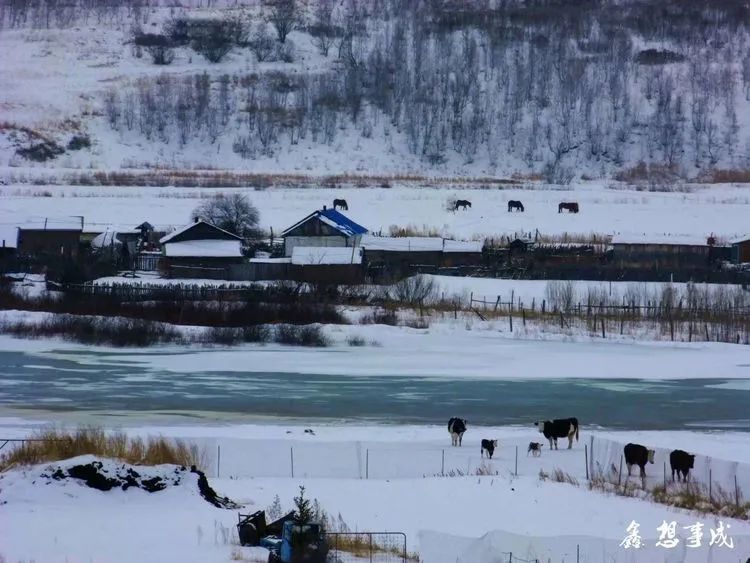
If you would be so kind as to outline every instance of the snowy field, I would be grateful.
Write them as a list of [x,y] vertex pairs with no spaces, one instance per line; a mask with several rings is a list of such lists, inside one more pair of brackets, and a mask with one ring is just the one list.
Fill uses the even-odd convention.
[[[694,193],[655,193],[609,189],[599,182],[575,184],[565,192],[538,185],[531,189],[471,189],[453,190],[444,188],[414,187],[331,189],[271,188],[263,190],[242,190],[259,209],[261,226],[278,234],[311,212],[331,204],[334,198],[345,198],[350,206],[347,215],[373,232],[387,234],[391,225],[435,231],[443,236],[468,239],[539,232],[543,235],[578,234],[600,234],[647,235],[661,238],[687,235],[697,239],[713,234],[729,239],[748,234],[747,216],[750,211],[750,190],[744,185],[696,186]],[[95,188],[49,186],[44,188],[11,185],[0,187],[0,240],[15,241],[16,226],[48,217],[52,221],[70,221],[72,216],[85,216],[85,229],[132,228],[144,221],[165,229],[175,228],[190,222],[192,211],[208,197],[220,192],[229,194],[232,190],[222,189],[109,187]],[[448,198],[456,196],[473,202],[470,210],[453,212],[444,209]],[[559,201],[578,201],[581,209],[579,214],[557,213]],[[526,213],[507,213],[507,201],[511,199],[521,199],[526,207]]]
[[[631,498],[595,493],[586,488],[583,447],[592,437],[584,428],[573,450],[544,451],[540,457],[525,456],[525,445],[541,436],[532,428],[475,428],[470,425],[461,448],[452,448],[444,427],[300,426],[276,423],[272,425],[124,427],[132,435],[165,435],[222,445],[222,474],[209,480],[217,492],[244,504],[243,512],[269,508],[277,494],[283,509],[290,509],[300,484],[335,518],[339,516],[353,530],[392,530],[407,533],[409,551],[419,551],[424,563],[489,563],[500,561],[500,552],[552,562],[574,561],[577,546],[584,562],[742,562],[750,549],[750,526],[747,522],[721,518],[735,548],[713,546],[709,551],[709,530],[718,526],[719,520]],[[0,528],[4,532],[0,550],[6,561],[227,561],[244,557],[251,561],[263,554],[232,545],[236,511],[211,507],[186,485],[149,495],[139,490],[99,492],[74,484],[38,479],[39,469],[9,472],[0,481]],[[736,434],[597,432],[594,445],[635,441],[652,446],[685,447],[691,451],[748,462],[748,434]],[[334,470],[352,464],[346,453],[369,451],[371,466],[384,451],[392,454],[390,466],[412,471],[410,477],[379,477],[373,472],[360,478],[335,474],[304,476],[305,449]],[[425,454],[439,455],[445,449],[446,474],[452,469],[473,472],[482,464],[488,476],[440,476],[440,468],[427,472],[419,465]],[[672,551],[655,547],[662,521],[676,521],[679,546]],[[637,552],[619,547],[632,520],[638,523],[646,546]],[[26,420],[0,419],[3,436],[23,436],[38,423]],[[290,477],[288,464],[267,456],[273,446],[288,455],[290,446],[298,450],[300,472]],[[549,472],[559,467],[580,481],[581,486],[539,481],[539,469]],[[254,461],[266,468],[266,476],[251,478],[232,475],[232,465]],[[686,549],[687,529],[697,522],[705,524],[703,548]],[[496,438],[501,443],[492,461],[479,459],[479,439]],[[648,467],[650,485],[660,481],[661,450],[656,465]],[[520,448],[515,476],[515,446]],[[40,522],[46,522],[44,534],[39,533]]]

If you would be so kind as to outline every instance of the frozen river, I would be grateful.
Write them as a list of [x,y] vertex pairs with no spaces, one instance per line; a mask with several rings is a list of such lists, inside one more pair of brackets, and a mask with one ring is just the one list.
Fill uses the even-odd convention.
[[63,349],[52,354],[31,354],[9,351],[0,352],[0,408],[7,414],[87,414],[217,418],[284,418],[346,420],[392,423],[441,424],[451,416],[463,416],[476,425],[526,424],[540,418],[576,416],[583,424],[622,429],[723,429],[750,430],[750,418],[747,407],[750,396],[750,379],[674,379],[661,381],[634,379],[498,379],[401,376],[389,372],[380,376],[353,376],[260,371],[254,369],[225,371],[220,368],[181,372],[128,360],[128,353],[119,352],[115,359],[109,355]]

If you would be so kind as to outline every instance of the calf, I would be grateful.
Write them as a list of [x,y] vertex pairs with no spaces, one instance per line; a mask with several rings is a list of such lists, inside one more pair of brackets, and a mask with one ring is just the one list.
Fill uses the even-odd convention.
[[645,465],[648,463],[654,464],[654,460],[655,450],[646,448],[646,447],[639,444],[628,443],[624,448],[624,454],[625,460],[628,470],[628,476],[631,476],[631,469],[633,465],[638,465],[640,468],[640,475],[643,480],[646,476],[645,469]]
[[675,450],[670,453],[670,463],[672,474],[672,480],[675,481],[675,474],[676,472],[679,480],[681,474],[684,482],[687,481],[690,470],[694,468],[695,455],[686,452],[682,450]]
[[482,439],[481,444],[480,456],[484,456],[484,452],[486,449],[489,458],[491,459],[494,453],[495,448],[499,445],[497,440],[492,440]]
[[530,442],[528,446],[527,453],[527,457],[530,452],[535,457],[539,457],[541,454],[543,446],[543,443],[534,442]]
[[462,437],[467,428],[467,422],[465,419],[457,418],[450,418],[448,424],[448,430],[451,436],[452,442],[452,446],[461,446],[462,441]]
[[579,433],[579,428],[577,418],[569,418],[565,419],[559,419],[543,421],[538,421],[534,423],[542,434],[549,440],[551,450],[553,447],[557,450],[557,439],[567,437],[569,441],[568,449],[572,449],[573,437],[578,441]]

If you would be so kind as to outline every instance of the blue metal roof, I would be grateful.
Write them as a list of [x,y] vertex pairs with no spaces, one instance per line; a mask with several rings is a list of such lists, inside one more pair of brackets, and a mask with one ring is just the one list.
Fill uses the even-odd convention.
[[343,233],[347,234],[349,236],[360,234],[364,234],[368,232],[366,228],[353,221],[336,210],[334,209],[325,209],[317,212],[336,225],[333,226]]

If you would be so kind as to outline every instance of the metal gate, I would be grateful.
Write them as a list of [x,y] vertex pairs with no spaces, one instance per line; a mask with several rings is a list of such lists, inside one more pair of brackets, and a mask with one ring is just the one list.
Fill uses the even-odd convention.
[[418,563],[418,558],[408,556],[406,541],[406,534],[399,532],[348,532],[344,533],[326,533],[329,549],[329,563]]

